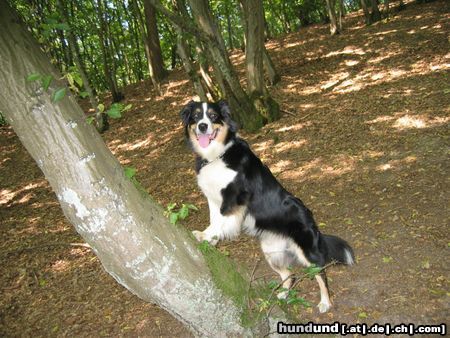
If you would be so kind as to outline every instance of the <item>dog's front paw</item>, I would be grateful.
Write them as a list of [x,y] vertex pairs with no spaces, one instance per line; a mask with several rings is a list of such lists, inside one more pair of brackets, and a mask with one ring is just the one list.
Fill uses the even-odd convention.
[[331,307],[331,304],[327,302],[321,302],[318,304],[318,308],[320,313],[324,313],[328,311]]
[[205,232],[195,230],[191,232],[197,240],[197,241],[201,242],[205,240],[211,245],[214,246],[218,243],[218,240],[216,236],[209,238]]
[[201,231],[194,230],[193,232],[192,230],[192,233],[197,240],[197,241],[202,242],[204,239],[205,241],[205,236],[203,232]]

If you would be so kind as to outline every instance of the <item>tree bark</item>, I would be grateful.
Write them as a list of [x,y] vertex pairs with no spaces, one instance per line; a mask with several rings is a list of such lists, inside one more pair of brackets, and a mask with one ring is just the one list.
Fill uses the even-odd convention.
[[367,2],[366,1],[368,0],[360,0],[361,2],[361,7],[362,7],[365,19],[365,23],[366,25],[370,25],[372,22],[371,15],[368,8]]
[[378,7],[378,3],[377,0],[371,0],[371,6],[372,10],[371,15],[371,23],[376,22],[381,20],[381,14]]
[[274,69],[270,59],[265,50],[264,41],[264,14],[261,0],[242,0],[241,3],[243,10],[245,22],[246,50],[246,55],[247,90],[251,99],[259,112],[263,115],[266,121],[270,122],[279,118],[280,113],[278,104],[272,99],[265,85],[264,78],[264,56],[267,60],[266,65]]
[[144,6],[145,21],[146,31],[146,43],[148,44],[149,52],[149,67],[151,67],[153,76],[156,82],[160,84],[163,79],[166,75],[166,71],[164,65],[160,43],[155,9],[148,0],[143,0]]
[[330,34],[333,35],[338,34],[340,33],[338,25],[338,23],[335,6],[336,2],[335,1],[337,0],[326,0],[327,10],[328,10],[328,14],[330,21]]
[[93,127],[86,124],[83,113],[73,97],[67,96],[55,104],[47,91],[43,91],[38,83],[25,80],[30,73],[52,74],[56,78],[60,78],[30,34],[23,28],[5,0],[0,0],[0,24],[2,28],[0,32],[0,108],[26,148],[44,173],[56,195],[66,216],[98,256],[106,270],[121,284],[144,300],[156,303],[185,324],[197,335],[212,336],[224,333],[231,336],[249,335],[248,331],[241,326],[238,307],[216,288],[203,258],[193,242],[182,228],[170,225],[156,204],[142,195],[124,175],[119,162],[115,159]]

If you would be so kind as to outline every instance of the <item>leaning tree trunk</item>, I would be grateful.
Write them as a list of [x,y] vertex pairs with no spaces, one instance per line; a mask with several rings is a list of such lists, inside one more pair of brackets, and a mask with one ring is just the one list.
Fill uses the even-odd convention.
[[338,23],[335,6],[336,2],[335,1],[337,0],[326,0],[326,2],[328,14],[330,21],[330,34],[332,35],[339,34],[339,30]]
[[[200,75],[196,65],[191,61],[191,55],[190,48],[187,43],[184,36],[182,29],[178,25],[174,25],[175,30],[177,37],[177,52],[181,59],[186,72],[193,84],[195,91],[199,97],[203,101],[208,101],[208,97],[202,84]],[[187,12],[184,1],[180,0],[173,0],[173,6],[176,11],[187,17]]]
[[265,85],[264,78],[264,56],[269,60],[266,61],[272,65],[269,55],[265,55],[264,36],[264,14],[261,0],[242,0],[241,3],[243,9],[245,24],[246,48],[245,52],[246,60],[247,88],[250,98],[257,109],[264,117],[269,122],[279,119],[280,114],[279,105],[271,97]]
[[52,102],[50,92],[56,89],[57,82],[53,83],[48,92],[43,90],[38,82],[26,82],[27,75],[37,72],[59,78],[48,59],[41,51],[29,32],[23,28],[5,0],[0,0],[0,26],[0,104],[0,108],[26,148],[42,170],[56,194],[65,215],[96,253],[107,271],[121,284],[144,300],[156,303],[184,323],[197,335],[214,336],[223,332],[234,337],[249,333],[241,326],[238,307],[217,289],[207,268],[203,257],[185,231],[168,223],[167,219],[162,216],[162,210],[152,201],[141,194],[125,176],[119,162],[115,159],[93,127],[86,123],[81,109],[72,96],[67,96],[56,103]]
[[241,125],[245,129],[249,131],[255,131],[262,127],[267,120],[252,102],[242,87],[225,48],[224,40],[211,13],[207,0],[189,0],[189,4],[197,27],[190,22],[186,22],[182,17],[170,11],[162,4],[160,0],[149,0],[152,4],[174,24],[179,26],[185,31],[196,36],[204,43],[208,53],[210,63],[213,67],[216,77],[219,72],[223,79],[222,94],[229,102],[235,118]]
[[210,63],[212,64],[216,71],[221,73],[225,82],[225,96],[228,100],[238,122],[246,129],[250,131],[254,131],[260,128],[266,122],[264,117],[245,92],[242,87],[237,76],[226,51],[224,40],[212,15],[207,1],[203,0],[188,0],[197,25],[207,38],[205,42],[208,53],[211,57]]

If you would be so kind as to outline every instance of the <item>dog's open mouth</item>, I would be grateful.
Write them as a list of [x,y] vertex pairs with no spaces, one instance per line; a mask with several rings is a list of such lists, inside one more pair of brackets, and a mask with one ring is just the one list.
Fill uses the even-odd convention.
[[215,129],[212,134],[197,134],[197,139],[201,147],[204,148],[208,147],[211,141],[215,139],[217,135],[218,131],[218,129]]

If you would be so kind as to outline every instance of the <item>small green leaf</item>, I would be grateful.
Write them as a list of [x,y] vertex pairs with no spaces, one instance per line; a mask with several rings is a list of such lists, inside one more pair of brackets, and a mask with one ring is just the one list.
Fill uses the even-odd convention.
[[170,223],[174,225],[176,225],[176,224],[178,221],[179,216],[178,213],[170,213],[169,218]]
[[304,269],[303,270],[307,277],[311,279],[315,277],[316,275],[322,271],[322,268],[317,266],[313,264],[308,267]]
[[295,298],[290,298],[287,300],[287,304],[289,305],[300,304],[304,306],[305,307],[311,307],[310,303],[303,298],[301,297],[293,297]]
[[268,283],[268,287],[271,289],[275,289],[279,284],[277,281],[273,280],[272,280]]
[[97,108],[99,111],[100,112],[104,112],[105,108],[105,105],[100,103]]
[[318,226],[323,228],[324,227],[328,226],[327,225],[326,223],[321,222],[317,224],[319,225]]
[[44,287],[47,283],[44,279],[40,279],[39,282],[39,286]]
[[56,90],[53,94],[52,101],[56,103],[57,102],[61,100],[65,97],[66,93],[66,88],[63,87]]
[[106,113],[109,117],[114,118],[120,118],[122,116],[120,110],[116,108],[110,108]]
[[53,76],[51,75],[46,75],[48,76],[43,76],[41,80],[44,91],[47,91],[53,79]]
[[28,75],[26,79],[29,82],[37,81],[37,80],[41,79],[42,76],[38,73],[34,73],[29,75]]
[[122,110],[123,111],[124,111],[128,110],[132,108],[132,104],[129,104],[125,106]]
[[82,92],[79,92],[79,96],[82,98],[85,98],[89,96],[88,92],[84,91],[80,91]]
[[136,169],[133,167],[125,167],[124,170],[125,176],[129,179],[133,178],[134,177],[136,173]]
[[190,209],[197,211],[198,211],[198,209],[195,205],[191,204],[186,204],[186,206]]
[[89,116],[91,117],[86,118],[86,122],[89,124],[92,124],[94,122],[95,118],[94,116]]
[[382,258],[384,264],[385,263],[389,263],[393,261],[393,258],[390,256],[385,256]]
[[81,74],[75,73],[73,73],[73,77],[76,84],[81,88],[83,85],[83,81],[80,75]]
[[188,207],[184,204],[183,204],[179,211],[179,218],[183,220],[189,215],[189,211]]
[[368,314],[365,312],[363,311],[358,314],[358,318],[362,319],[366,319],[368,318]]
[[70,86],[73,86],[74,84],[74,79],[72,74],[70,73],[69,72],[66,76],[67,79]]

